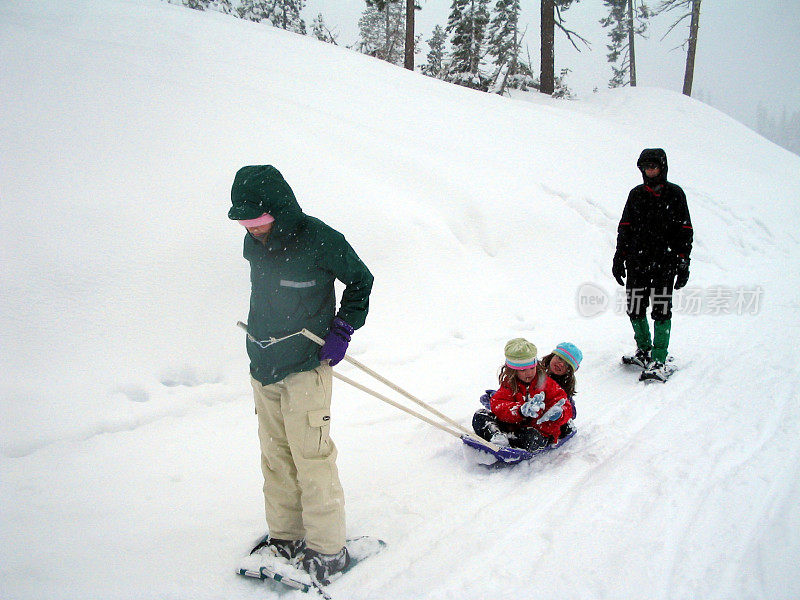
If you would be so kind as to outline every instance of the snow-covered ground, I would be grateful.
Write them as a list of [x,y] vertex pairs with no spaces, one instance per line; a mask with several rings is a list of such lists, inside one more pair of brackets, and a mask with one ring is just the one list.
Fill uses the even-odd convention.
[[[798,598],[800,594],[800,422],[798,409],[800,310],[800,160],[704,104],[661,89],[616,90],[571,103],[528,95],[510,100],[444,84],[349,51],[219,14],[197,12],[153,0],[1,0],[0,9],[0,302],[0,595],[3,599],[232,598],[299,597],[299,593],[234,575],[237,559],[265,529],[256,433],[243,336],[234,323],[246,316],[249,286],[240,227],[226,218],[232,175],[243,164],[273,163],[285,174],[304,209],[343,232],[376,276],[368,324],[353,337],[352,355],[467,426],[483,390],[494,386],[506,339],[523,335],[547,352],[560,341],[574,341],[586,355],[578,377],[578,435],[560,451],[514,469],[490,472],[464,460],[461,442],[339,382],[335,383],[333,433],[348,504],[348,533],[384,537],[389,549],[329,587],[332,597],[353,599],[696,598]],[[672,347],[681,369],[667,385],[643,385],[617,363],[633,341],[610,271],[616,226],[628,190],[640,180],[634,163],[642,147],[665,147],[671,176],[686,191],[695,228],[692,279],[674,319]],[[359,371],[344,363],[341,372],[370,384]]]

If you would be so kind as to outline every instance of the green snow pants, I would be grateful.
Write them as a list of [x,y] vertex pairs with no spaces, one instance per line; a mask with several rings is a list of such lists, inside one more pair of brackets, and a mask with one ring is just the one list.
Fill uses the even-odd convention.
[[646,317],[637,319],[632,318],[631,322],[634,332],[634,338],[639,349],[650,352],[651,350],[651,358],[656,361],[662,363],[666,362],[671,331],[671,319],[654,321],[654,334],[651,339],[649,321]]

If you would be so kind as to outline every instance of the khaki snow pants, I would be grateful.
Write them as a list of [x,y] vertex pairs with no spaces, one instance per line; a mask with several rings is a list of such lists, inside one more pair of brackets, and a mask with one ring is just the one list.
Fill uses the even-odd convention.
[[251,377],[257,414],[262,466],[266,517],[270,535],[276,538],[294,540],[305,538],[308,547],[319,552],[329,554],[338,552],[345,545],[345,525],[344,496],[336,465],[337,450],[329,435],[332,380],[332,368],[325,362],[314,370],[291,374],[282,381],[265,386]]

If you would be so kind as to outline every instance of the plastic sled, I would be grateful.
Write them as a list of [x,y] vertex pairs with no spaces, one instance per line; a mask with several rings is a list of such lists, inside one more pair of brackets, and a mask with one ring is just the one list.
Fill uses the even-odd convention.
[[508,446],[502,446],[496,451],[484,445],[479,441],[472,437],[466,436],[462,436],[463,443],[474,451],[473,454],[479,464],[482,464],[488,467],[497,468],[519,464],[530,460],[536,456],[546,453],[561,447],[575,435],[578,430],[572,425],[570,431],[565,435],[561,437],[557,443],[546,446],[534,452]]

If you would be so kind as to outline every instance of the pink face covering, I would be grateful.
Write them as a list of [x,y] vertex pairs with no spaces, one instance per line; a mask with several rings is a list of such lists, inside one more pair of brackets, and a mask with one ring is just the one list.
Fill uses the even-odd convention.
[[268,224],[274,222],[274,217],[267,213],[265,213],[259,217],[253,219],[245,220],[239,220],[238,223],[247,228],[252,227],[256,227]]

